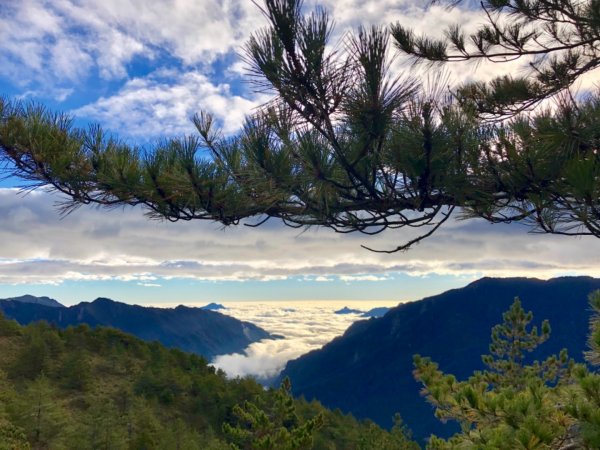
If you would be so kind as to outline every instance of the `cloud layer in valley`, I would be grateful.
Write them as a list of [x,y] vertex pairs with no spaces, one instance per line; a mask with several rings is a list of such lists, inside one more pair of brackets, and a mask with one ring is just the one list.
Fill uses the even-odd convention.
[[[250,375],[267,382],[278,375],[288,361],[312,350],[320,348],[341,334],[355,321],[360,319],[359,314],[334,314],[335,311],[345,305],[366,310],[383,304],[364,303],[316,302],[286,302],[285,305],[269,303],[226,303],[228,309],[223,312],[240,319],[252,322],[272,333],[283,336],[283,339],[261,341],[250,345],[243,354],[218,355],[212,362],[214,366],[225,371],[229,377],[246,376]],[[395,304],[386,304],[385,306],[395,306]]]

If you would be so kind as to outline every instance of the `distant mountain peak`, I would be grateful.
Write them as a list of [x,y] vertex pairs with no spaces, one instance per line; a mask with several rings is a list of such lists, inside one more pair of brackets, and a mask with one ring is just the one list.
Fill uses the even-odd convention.
[[40,297],[27,294],[26,295],[15,297],[0,299],[0,300],[11,301],[26,303],[35,304],[52,307],[56,307],[63,308],[64,306],[56,300],[45,296]]
[[214,311],[219,310],[226,310],[227,308],[221,304],[211,302],[211,303],[208,304],[200,308],[201,309],[206,310],[210,310]]
[[361,317],[370,318],[378,318],[383,316],[392,308],[386,307],[375,307],[361,314]]
[[352,309],[346,306],[336,311],[334,311],[334,313],[339,315],[352,314],[360,314],[364,313],[364,311],[356,309]]
[[103,297],[99,297],[97,298],[90,303],[121,303],[109,298]]

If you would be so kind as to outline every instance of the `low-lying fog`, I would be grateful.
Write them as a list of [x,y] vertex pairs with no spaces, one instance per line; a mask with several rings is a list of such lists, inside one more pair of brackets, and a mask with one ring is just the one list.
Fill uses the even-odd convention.
[[229,377],[253,376],[263,383],[267,383],[279,374],[286,362],[310,351],[321,347],[344,332],[356,320],[367,320],[357,313],[345,314],[334,313],[346,306],[352,309],[368,311],[375,307],[388,306],[395,306],[398,302],[311,301],[309,302],[251,302],[223,303],[227,309],[219,311],[243,320],[254,323],[271,333],[282,336],[282,339],[264,340],[250,345],[243,354],[233,354],[217,356],[211,364],[225,371]]

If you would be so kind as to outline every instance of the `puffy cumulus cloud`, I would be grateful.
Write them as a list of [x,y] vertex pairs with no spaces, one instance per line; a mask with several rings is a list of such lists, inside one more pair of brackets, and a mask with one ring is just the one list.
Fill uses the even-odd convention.
[[96,67],[107,78],[126,76],[125,64],[136,55],[147,53],[144,45],[122,31],[118,31],[110,24],[99,21],[94,14],[72,14],[83,7],[64,1],[49,2],[41,0],[25,0],[18,2],[5,2],[0,10],[0,38],[3,44],[0,50],[0,75],[9,79],[21,86],[37,86],[28,94],[49,95],[64,101],[65,85],[81,82]]
[[160,70],[147,77],[137,78],[128,81],[118,92],[108,97],[104,97],[73,112],[76,116],[85,116],[101,123],[109,129],[122,131],[128,135],[137,137],[160,136],[170,136],[192,133],[194,128],[190,118],[201,109],[210,112],[219,120],[225,133],[235,132],[242,126],[245,116],[268,98],[263,96],[256,96],[251,99],[232,94],[229,85],[225,83],[215,84],[206,76],[197,71],[181,73],[173,70]]
[[313,229],[301,232],[271,221],[258,228],[240,226],[223,229],[219,224],[202,222],[171,223],[147,220],[139,209],[107,210],[84,207],[61,219],[52,203],[60,198],[39,191],[22,197],[14,189],[0,189],[0,283],[59,283],[65,281],[117,280],[161,284],[161,280],[180,279],[226,281],[305,279],[309,281],[382,282],[397,273],[420,277],[436,274],[470,278],[480,276],[534,276],[544,278],[566,274],[600,275],[597,259],[599,241],[595,238],[582,238],[529,234],[520,226],[491,225],[480,221],[454,221],[408,252],[388,255],[372,253],[360,248],[360,243],[381,249],[390,249],[412,237],[411,230],[390,231],[371,237],[356,234],[340,235],[324,229]]
[[415,0],[310,0],[305,3],[308,8],[313,8],[317,6],[323,6],[331,15],[335,19],[336,27],[345,31],[355,29],[360,26],[371,25],[386,25],[397,22],[413,27],[417,32],[425,31],[436,36],[442,36],[444,27],[457,22],[466,25],[476,17],[480,17],[477,10],[461,8],[450,9],[438,6],[427,7],[427,2]]
[[264,20],[256,7],[250,2],[239,0],[169,0],[148,2],[141,0],[109,0],[100,2],[93,0],[25,0],[3,2],[0,12],[0,38],[3,44],[0,53],[0,74],[19,84],[44,83],[48,89],[58,83],[80,81],[92,71],[107,79],[127,77],[127,66],[136,56],[152,59],[168,54],[185,65],[210,64],[217,58],[236,49]]
[[[321,4],[330,12],[336,23],[336,29],[333,40],[343,38],[361,26],[377,25],[386,26],[395,22],[410,28],[418,35],[425,35],[432,38],[444,38],[446,31],[452,26],[459,24],[468,36],[488,20],[478,1],[463,1],[460,7],[448,8],[447,4],[428,6],[428,2],[416,0],[309,0],[305,2],[308,9]],[[527,75],[532,73],[529,63],[533,58],[522,58],[501,63],[482,60],[467,62],[452,63],[440,66],[418,65],[413,67],[411,59],[393,49],[390,52],[393,74],[411,74],[424,81],[433,74],[440,73],[446,76],[441,79],[440,88],[444,88],[468,81],[489,80],[503,74],[518,75]],[[599,88],[598,81],[599,69],[595,69],[580,78],[574,89],[585,91]],[[513,20],[509,16],[506,20]]]
[[[24,0],[4,2],[0,11],[0,38],[3,44],[0,50],[0,74],[19,84],[44,83],[47,89],[55,88],[57,83],[80,81],[93,72],[106,79],[127,78],[129,65],[137,56],[159,63],[161,56],[169,55],[171,61],[178,61],[185,66],[207,66],[222,56],[237,52],[253,31],[265,25],[266,21],[258,7],[252,2],[244,0],[165,0],[149,2],[142,0],[109,0],[100,2],[93,0]],[[384,2],[329,2],[324,5],[333,11],[341,29],[361,23],[378,21],[407,6],[410,2]],[[315,2],[307,2],[307,9],[313,7]]]
[[[449,8],[442,6],[427,6],[427,2],[411,0],[325,0],[309,2],[310,6],[323,5],[335,19],[336,29],[334,39],[343,39],[359,27],[372,25],[387,26],[398,23],[410,28],[418,35],[423,34],[433,38],[444,38],[445,30],[459,23],[467,33],[483,23],[484,17],[478,8]],[[413,75],[424,82],[424,87],[428,88],[428,79],[431,78],[433,83],[438,78],[432,74],[441,74],[446,75],[440,79],[442,88],[470,79],[488,79],[498,75],[498,65],[489,63],[449,65],[432,69],[430,66],[412,65],[413,60],[398,52],[391,44],[390,57],[392,73],[398,75]],[[502,67],[512,71],[520,66],[521,62],[514,62]],[[393,44],[393,38],[389,41]]]
[[[124,77],[127,72],[127,65],[135,56],[154,58],[164,52],[188,65],[212,63],[218,57],[240,49],[252,33],[267,24],[258,6],[246,0],[164,0],[149,2],[142,0],[109,0],[101,2],[93,0],[23,0],[4,3],[0,13],[0,35],[4,41],[1,55],[22,66],[11,68],[15,70],[28,69],[20,75],[42,74],[49,62],[53,68],[68,69],[54,73],[56,77],[72,77],[74,67],[85,71],[95,67],[104,78]],[[378,24],[385,25],[397,21],[411,25],[418,31],[441,34],[445,26],[454,23],[468,24],[480,16],[477,12],[439,7],[425,8],[423,2],[416,0],[307,0],[304,7],[308,11],[322,5],[330,12],[336,23],[336,38],[342,36],[350,29],[356,29],[359,25]]]
[[321,347],[343,333],[351,323],[361,318],[358,314],[333,314],[344,305],[354,309],[367,310],[377,306],[395,306],[391,303],[343,302],[287,302],[283,305],[276,303],[238,302],[240,303],[226,303],[227,309],[222,311],[237,318],[254,323],[272,333],[282,336],[282,339],[272,340],[265,340],[252,344],[242,353],[216,356],[212,362],[214,366],[223,370],[231,377],[250,375],[266,381],[278,375],[288,361],[308,352]]
[[[245,93],[241,96],[232,92],[225,80],[237,85],[245,72],[245,64],[235,57],[252,32],[265,25],[266,21],[258,7],[248,0],[160,0],[149,2],[142,0],[23,0],[3,2],[0,12],[0,75],[19,87],[17,94],[22,97],[51,97],[59,101],[71,98],[80,106],[82,92],[87,98],[105,94],[73,112],[84,118],[98,121],[121,136],[154,138],[158,136],[186,133],[192,130],[189,117],[200,109],[212,111],[220,118],[227,133],[238,131],[245,115],[267,97]],[[361,25],[400,23],[413,27],[417,32],[440,37],[448,26],[459,23],[469,32],[485,20],[476,7],[448,9],[438,6],[426,8],[423,1],[414,0],[307,0],[305,6],[307,11],[320,4],[330,11],[336,25],[333,41],[344,40],[347,32]],[[451,84],[471,79],[489,79],[499,73],[518,73],[527,67],[521,60],[501,65],[489,63],[447,65]],[[393,65],[395,73],[407,73],[406,58],[395,58]],[[582,89],[589,90],[598,78],[596,72],[583,78],[580,84]],[[422,67],[413,72],[422,79],[426,68]],[[146,67],[140,72],[135,71],[140,65]],[[98,79],[112,82],[97,84]]]

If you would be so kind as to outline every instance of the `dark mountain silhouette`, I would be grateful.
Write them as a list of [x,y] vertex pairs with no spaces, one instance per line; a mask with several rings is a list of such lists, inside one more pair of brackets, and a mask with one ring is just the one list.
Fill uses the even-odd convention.
[[1,300],[13,301],[25,303],[29,303],[47,306],[52,307],[64,307],[64,305],[53,299],[45,296],[41,297],[37,297],[32,295],[23,295],[23,296],[0,299]]
[[323,347],[288,363],[281,376],[289,376],[295,394],[305,396],[308,400],[316,398],[328,407],[350,412],[359,418],[370,418],[382,426],[391,427],[393,414],[398,411],[420,441],[433,433],[444,436],[452,434],[456,428],[454,424],[443,424],[434,417],[432,408],[419,394],[420,387],[412,377],[412,355],[417,354],[431,357],[444,371],[455,374],[460,379],[466,379],[474,370],[483,369],[480,355],[489,353],[490,333],[492,326],[502,321],[502,313],[508,309],[516,296],[520,296],[524,309],[533,311],[535,324],[539,324],[544,319],[549,319],[552,329],[551,338],[532,355],[532,359],[540,359],[565,347],[573,358],[582,362],[588,331],[589,309],[587,299],[589,292],[600,288],[600,280],[586,277],[566,277],[545,281],[521,278],[499,279],[484,278],[461,289],[456,289],[419,301],[399,305],[380,318],[356,322],[341,336]]
[[377,318],[381,317],[387,313],[391,308],[387,307],[375,307],[366,312],[362,313],[360,317],[368,318],[372,317]]
[[270,334],[258,326],[213,311],[182,306],[174,308],[153,308],[121,303],[105,298],[99,298],[90,303],[85,302],[69,307],[53,307],[10,300],[0,300],[0,309],[5,315],[24,325],[34,321],[44,320],[62,328],[83,323],[93,326],[109,326],[119,329],[148,341],[158,341],[167,346],[199,354],[210,360],[216,355],[240,352],[250,344],[259,340],[272,338]]

